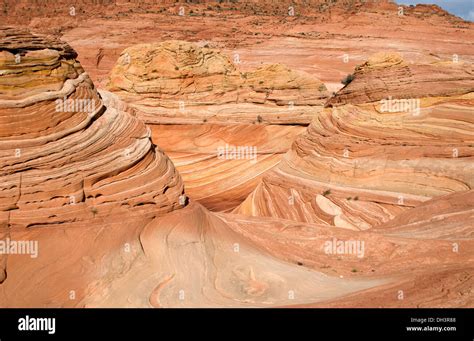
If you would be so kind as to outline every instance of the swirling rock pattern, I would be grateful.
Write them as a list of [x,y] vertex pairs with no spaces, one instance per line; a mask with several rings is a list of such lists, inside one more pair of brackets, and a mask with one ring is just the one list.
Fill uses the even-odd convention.
[[[252,242],[234,229],[247,223],[231,215],[214,215],[195,202],[182,209],[183,186],[179,175],[168,158],[152,143],[150,129],[126,111],[134,112],[114,94],[104,91],[99,94],[67,46],[59,43],[55,45],[23,32],[21,46],[2,47],[0,100],[1,198],[1,237],[39,243],[38,257],[16,254],[1,257],[0,305],[11,307],[52,306],[200,306],[271,306],[319,301],[370,287],[385,281],[380,279],[360,280],[346,280],[294,265],[267,255],[259,244]],[[75,101],[91,100],[94,106],[72,110],[64,103],[84,103]],[[261,145],[275,146],[263,136]],[[28,39],[35,40],[34,48],[27,45]],[[7,36],[14,36],[15,32],[9,29]],[[264,226],[274,225],[274,221],[267,221]]]
[[168,212],[181,207],[179,196],[183,194],[183,184],[171,161],[157,148],[153,146],[149,129],[137,119],[120,110],[105,107],[88,76],[77,61],[75,52],[65,43],[8,28],[0,30],[1,43],[0,48],[0,157],[1,168],[0,210],[8,213],[8,224],[12,228],[90,219],[103,214],[118,206],[147,210],[156,214]]
[[116,274],[112,284],[105,280],[96,282],[93,287],[98,294],[83,300],[82,304],[89,307],[137,306],[146,307],[265,307],[280,306],[302,302],[317,302],[385,283],[385,279],[348,279],[325,275],[316,269],[305,268],[270,255],[264,251],[268,245],[260,239],[273,231],[273,236],[278,235],[278,230],[292,230],[294,223],[271,220],[260,220],[232,215],[211,213],[198,204],[193,203],[184,209],[184,216],[178,211],[157,219],[147,225],[140,235],[140,239],[144,254],[135,263],[134,267],[122,274]]
[[[249,72],[240,72],[234,62],[217,50],[184,41],[166,41],[161,43],[136,45],[124,50],[110,74],[108,89],[129,104],[137,116],[151,127],[154,141],[163,148],[177,166],[184,179],[189,195],[210,209],[224,211],[233,209],[242,202],[259,181],[260,175],[277,164],[293,139],[322,108],[328,93],[323,83],[305,73],[292,70],[282,64],[268,64]],[[257,154],[254,160],[238,159],[218,159],[218,150],[226,145],[239,146],[255,149]]]
[[[297,135],[304,132],[305,128],[301,126],[257,125],[219,125],[215,124],[187,125],[150,125],[153,141],[159,145],[172,160],[181,175],[186,186],[186,194],[198,201],[207,208],[214,211],[228,211],[233,209],[241,203],[258,184],[262,175],[277,164],[289,148]],[[244,146],[254,148],[255,152],[250,158],[240,158],[228,159],[219,156],[218,151],[226,146]]]
[[[182,180],[168,157],[151,143],[151,132],[142,122],[127,113],[128,107],[112,94],[104,92],[101,97],[76,58],[76,53],[65,43],[50,37],[33,35],[27,31],[10,28],[1,28],[0,33],[0,234],[3,243],[9,240],[38,244],[34,256],[2,252],[0,259],[2,290],[0,301],[1,306],[66,306],[75,304],[75,299],[66,299],[71,291],[80,298],[89,280],[102,276],[100,268],[90,265],[123,247],[152,218],[181,208],[186,204]],[[111,231],[105,235],[101,235],[105,228]],[[62,261],[57,263],[59,254]]]
[[[244,214],[279,217],[307,222],[315,222],[353,229],[366,229],[391,220],[402,212],[433,198],[452,193],[470,190],[474,185],[474,123],[471,111],[474,105],[472,93],[457,96],[448,81],[438,85],[439,93],[445,96],[451,93],[452,97],[420,98],[420,113],[404,112],[384,112],[370,104],[358,105],[348,104],[326,109],[311,123],[305,134],[298,138],[280,164],[263,176],[262,180],[256,189],[236,211]],[[384,64],[375,63],[381,78],[385,77],[385,72],[392,76],[392,65],[404,64],[400,58],[384,58]],[[386,94],[399,94],[399,89],[409,92],[413,82],[406,79],[397,83],[386,83]],[[448,66],[440,72],[445,75],[457,75],[460,70]],[[437,76],[414,74],[413,79],[420,84],[429,78]],[[364,78],[356,78],[352,81],[361,88],[371,85],[363,82]],[[466,72],[465,84],[470,84],[474,79],[470,73]],[[353,98],[336,94],[334,98]],[[354,100],[357,104],[362,97],[354,96]],[[371,102],[375,97],[364,97]],[[372,67],[372,61],[368,61],[367,67]],[[340,92],[347,94],[346,87]]]
[[[131,44],[180,39],[198,41],[197,45],[218,47],[226,54],[240,53],[244,65],[235,64],[215,50],[185,42],[165,43],[143,55],[140,50],[128,67],[117,65],[118,90],[97,92],[69,47],[54,38],[32,36],[23,30],[1,30],[2,42],[12,48],[0,50],[1,69],[0,141],[1,175],[8,185],[0,191],[0,237],[40,243],[38,258],[13,254],[0,258],[0,306],[5,307],[203,307],[320,306],[341,307],[473,307],[472,121],[471,50],[472,25],[433,6],[404,7],[406,15],[399,18],[395,3],[357,1],[295,2],[296,16],[288,17],[288,4],[270,2],[224,3],[218,11],[208,9],[208,3],[184,4],[186,17],[177,16],[178,6],[118,2],[119,6],[76,1],[77,17],[68,16],[69,3],[59,0],[53,13],[49,3],[33,12],[25,1],[8,2],[0,17],[7,11],[7,19],[59,34],[76,48],[86,71],[101,85],[121,51]],[[282,65],[261,65],[278,60],[323,79],[331,90],[338,91],[340,78],[383,45],[404,55],[383,54],[370,59],[359,74],[323,111],[326,96],[319,81]],[[421,100],[418,114],[385,112],[378,102],[388,96]],[[216,149],[226,144],[258,147],[257,161],[216,158]],[[65,95],[72,100],[94,100],[95,110],[56,110],[56,101]],[[181,209],[182,185],[170,162],[149,138],[170,156],[185,180],[191,203]],[[355,252],[328,252],[326,243],[358,245]],[[209,211],[193,199],[214,210],[229,211],[239,204],[256,185],[256,189],[237,210],[249,215]],[[457,52],[461,62],[430,63],[451,58]],[[148,121],[151,133],[134,116]],[[400,289],[406,294],[402,301],[396,297]],[[159,165],[152,167],[150,150]],[[347,64],[341,54],[350,55]]]
[[[469,272],[472,268],[473,242],[465,233],[466,229],[455,223],[455,213],[472,214],[473,210],[465,199],[472,197],[472,193],[464,193],[458,200],[458,207],[453,210],[446,208],[438,217],[444,214],[448,220],[431,227],[425,223],[430,217],[430,211],[440,203],[426,204],[426,213],[411,217],[411,224],[423,224],[426,235],[438,230],[442,223],[452,236],[448,238],[409,238],[410,225],[395,231],[388,229],[361,231],[333,228],[318,224],[303,223],[277,218],[265,218],[223,213],[211,213],[198,204],[193,203],[181,211],[174,212],[150,222],[139,235],[143,252],[129,269],[123,272],[111,272],[112,278],[101,279],[89,287],[96,294],[88,296],[80,303],[88,307],[136,307],[264,307],[298,305],[336,306],[414,306],[418,305],[445,306],[471,306],[473,302],[470,292],[474,280]],[[362,243],[360,258],[355,254],[339,254],[328,252],[327,242],[351,241]],[[393,295],[400,288],[409,293],[403,303]],[[432,287],[422,284],[427,277],[436,282]],[[453,252],[453,241],[462,249],[462,253]],[[462,258],[466,260],[462,267],[458,265]],[[426,303],[430,296],[435,301]],[[411,287],[418,284],[421,290]],[[408,216],[399,219],[407,221]],[[383,301],[377,295],[384,296]]]

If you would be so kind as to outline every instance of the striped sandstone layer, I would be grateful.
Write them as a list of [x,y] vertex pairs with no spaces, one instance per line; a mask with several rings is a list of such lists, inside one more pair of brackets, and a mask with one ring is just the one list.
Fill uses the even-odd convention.
[[357,67],[352,75],[353,80],[343,88],[327,102],[326,106],[335,106],[345,104],[359,104],[379,101],[391,97],[395,99],[413,99],[431,97],[446,97],[466,94],[474,91],[474,66],[470,63],[458,61],[453,56],[453,61],[424,64],[406,63],[399,54],[382,52],[371,56],[368,61]]
[[[1,186],[0,190],[2,242],[7,240],[38,244],[37,253],[1,255],[0,306],[5,307],[163,306],[279,306],[293,302],[302,304],[335,297],[372,287],[384,280],[349,280],[328,276],[313,269],[303,268],[266,254],[264,245],[255,244],[231,226],[245,224],[232,215],[217,216],[196,203],[183,202],[183,184],[171,161],[152,143],[150,130],[140,121],[127,112],[134,112],[115,95],[105,91],[98,93],[76,59],[76,55],[66,44],[13,29],[2,29],[0,69],[0,136]],[[268,220],[263,226],[272,226],[274,222]],[[58,106],[62,99],[67,106]]]
[[323,83],[304,73],[294,71],[281,64],[268,64],[250,72],[241,73],[228,57],[214,49],[183,41],[166,41],[161,43],[136,45],[124,50],[120,56],[109,77],[108,89],[116,93],[125,101],[136,110],[138,117],[147,123],[154,124],[176,124],[225,123],[250,124],[255,123],[282,124],[308,124],[313,116],[319,111],[329,95]]
[[[53,38],[33,35],[27,31],[10,28],[1,28],[0,34],[0,219],[2,238],[13,238],[27,228],[57,225],[76,222],[84,222],[99,227],[112,220],[137,214],[151,217],[175,210],[183,206],[183,202],[180,198],[184,191],[183,182],[168,157],[151,143],[151,132],[142,122],[121,110],[106,107],[87,74],[76,59],[77,55],[67,44]],[[7,266],[7,255],[2,255],[3,271]]]
[[[381,103],[369,104],[346,104],[326,109],[314,119],[305,134],[297,138],[292,147],[279,164],[264,175],[262,181],[236,212],[257,216],[270,216],[306,222],[313,222],[359,230],[363,230],[387,222],[403,212],[433,198],[452,193],[470,190],[474,185],[474,122],[472,114],[474,100],[472,92],[462,95],[465,91],[458,90],[448,81],[437,85],[438,93],[445,97],[419,97],[419,111],[389,112],[383,110]],[[403,78],[398,82],[386,83],[385,95],[400,94],[399,89],[410,91],[413,82]],[[377,66],[382,79],[385,72],[392,75],[392,60],[386,64]],[[459,69],[448,65],[440,71],[448,78],[459,73]],[[419,85],[437,75],[412,75]],[[464,84],[474,83],[474,76],[466,67]],[[356,76],[352,83],[360,83],[364,78]],[[341,97],[339,93],[328,102]],[[371,87],[370,83],[358,87]],[[354,101],[359,102],[357,95]],[[345,88],[340,91],[345,94]]]
[[[181,41],[166,41],[161,43],[136,45],[124,50],[111,72],[109,79],[108,89],[128,103],[138,117],[150,126],[154,142],[161,146],[172,159],[183,177],[189,195],[210,209],[220,211],[228,211],[240,204],[259,182],[261,174],[277,164],[293,140],[322,108],[329,94],[322,82],[302,72],[297,72],[279,64],[269,64],[248,72],[239,72],[238,60],[232,61],[218,50],[192,43]],[[220,157],[218,151],[227,146],[248,148],[255,152],[252,159],[239,155],[232,159]]]
[[183,184],[169,159],[151,142],[149,129],[137,119],[119,110],[106,108],[88,76],[76,60],[76,55],[67,44],[23,33],[17,34],[15,30],[7,29],[1,31],[0,124],[1,191],[0,209],[8,214],[9,225],[27,227],[37,224],[56,223],[86,219],[98,214],[115,206],[126,206],[130,208],[149,207],[155,212],[168,212],[179,207],[178,198],[183,192]]

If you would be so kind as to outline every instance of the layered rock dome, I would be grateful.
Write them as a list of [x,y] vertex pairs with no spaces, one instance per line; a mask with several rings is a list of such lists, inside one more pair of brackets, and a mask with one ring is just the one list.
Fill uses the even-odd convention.
[[27,32],[8,28],[0,30],[0,148],[1,172],[0,209],[4,218],[12,228],[18,226],[28,227],[42,224],[78,221],[105,214],[115,207],[124,207],[148,211],[154,214],[169,212],[182,206],[179,202],[179,196],[183,194],[183,183],[168,157],[152,144],[150,130],[140,121],[121,110],[105,107],[99,94],[76,58],[76,54],[66,43],[50,38],[31,35]]
[[426,64],[406,63],[399,54],[382,52],[370,57],[368,61],[356,67],[355,71],[352,76],[353,80],[328,101],[326,106],[333,106],[345,104],[359,104],[379,101],[391,97],[395,99],[410,99],[430,97],[446,97],[474,92],[473,64],[459,61],[459,56],[454,56],[451,61],[438,62]]
[[[473,74],[466,68],[448,65],[437,65],[438,73],[411,73],[409,78],[394,79],[396,68],[409,66],[398,56],[385,55],[373,58],[356,70],[355,79],[327,102],[338,103],[337,107],[327,108],[314,119],[304,135],[298,137],[279,165],[264,175],[261,182],[255,190],[235,212],[260,216],[273,216],[307,222],[314,222],[352,229],[367,229],[392,219],[405,210],[417,206],[430,199],[455,192],[469,191],[473,188],[474,124],[472,113],[474,99],[471,87],[474,82]],[[381,104],[366,103],[391,95],[395,101],[404,94],[420,96],[417,111],[381,111]],[[416,84],[425,84],[436,77],[445,79],[436,83],[436,89],[428,87],[427,91],[417,92]],[[384,90],[379,93],[366,90],[375,86],[373,78],[384,84]],[[463,78],[455,88],[449,79],[458,79],[461,73]],[[378,76],[365,76],[376,71]],[[427,97],[435,94],[435,90],[439,97]],[[417,65],[409,67],[417,70]]]
[[[259,181],[260,175],[277,164],[295,136],[299,134],[317,113],[321,111],[329,93],[322,82],[306,73],[293,70],[282,64],[266,64],[250,71],[239,71],[238,59],[233,60],[218,50],[202,44],[173,40],[159,43],[135,45],[124,50],[112,70],[109,78],[108,89],[125,101],[138,117],[151,127],[154,141],[163,148],[177,166],[184,179],[189,195],[212,210],[231,210],[242,202]],[[232,160],[218,159],[217,150],[226,146],[243,146],[256,149],[254,162],[238,159]]]
[[282,64],[269,64],[249,72],[240,72],[234,63],[238,63],[238,57],[233,61],[219,51],[193,43],[181,41],[166,41],[161,43],[151,44],[141,44],[125,49],[121,54],[109,77],[108,89],[117,94],[136,110],[138,117],[148,123],[156,124],[163,123],[167,124],[204,123],[256,123],[257,121],[277,124],[284,123],[308,124],[314,114],[323,105],[329,94],[323,83],[305,73],[292,70]]

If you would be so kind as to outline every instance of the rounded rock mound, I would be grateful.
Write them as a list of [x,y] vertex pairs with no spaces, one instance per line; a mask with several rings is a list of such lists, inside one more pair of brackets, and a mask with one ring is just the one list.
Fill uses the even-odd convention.
[[474,69],[473,64],[454,60],[442,62],[422,64],[406,63],[399,54],[382,52],[372,56],[364,63],[355,68],[354,73],[350,75],[349,80],[345,82],[345,86],[326,102],[326,107],[340,106],[346,104],[356,104],[371,103],[384,100],[395,100],[446,97],[464,95],[474,91]]
[[109,215],[112,210],[122,210],[154,215],[171,211],[182,206],[183,184],[179,175],[166,155],[153,145],[149,129],[137,119],[122,110],[104,106],[102,98],[76,58],[76,53],[69,45],[53,38],[33,35],[27,31],[10,28],[1,28],[0,36],[0,219],[9,227],[28,227],[81,221]]
[[240,72],[234,64],[239,64],[239,60],[231,61],[229,57],[217,50],[186,41],[171,40],[159,43],[135,45],[124,50],[110,74],[107,88],[135,109],[138,117],[146,123],[155,124],[199,124],[203,122],[220,123],[254,124],[256,120],[271,124],[309,124],[310,120],[323,106],[329,95],[324,83],[304,72],[292,70],[282,64],[269,64],[248,72]]
[[162,100],[173,98],[178,94],[186,95],[186,99],[205,100],[210,93],[225,93],[237,89],[239,84],[240,76],[231,61],[225,56],[205,47],[199,47],[191,42],[172,40],[159,43],[135,45],[124,50],[111,72],[108,89],[112,91],[124,91],[144,95],[159,96]]

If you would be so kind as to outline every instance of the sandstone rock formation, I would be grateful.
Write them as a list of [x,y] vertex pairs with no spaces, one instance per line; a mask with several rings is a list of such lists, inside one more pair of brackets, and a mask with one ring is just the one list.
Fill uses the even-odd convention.
[[[329,278],[319,271],[303,268],[268,255],[261,244],[252,242],[234,228],[246,224],[231,215],[214,215],[197,203],[186,206],[181,179],[170,161],[150,140],[150,131],[137,119],[125,111],[129,109],[116,95],[103,91],[99,94],[76,59],[76,54],[64,43],[8,28],[2,30],[0,113],[1,121],[1,195],[2,239],[37,244],[36,254],[2,254],[1,265],[0,304],[4,307],[32,307],[133,306],[148,307],[175,306],[270,306],[320,301],[374,286],[384,280],[348,280],[335,277]],[[274,222],[268,221],[263,225],[271,226]]]
[[294,71],[282,65],[266,65],[254,71],[245,73],[239,72],[229,58],[215,50],[184,41],[166,41],[161,43],[137,45],[124,50],[111,73],[108,89],[116,93],[137,111],[137,116],[146,122],[155,124],[186,123],[253,123],[260,122],[280,124],[308,124],[315,112],[314,106],[321,107],[328,94],[323,83],[303,73]]
[[[187,194],[193,199],[198,201],[207,208],[214,211],[226,211],[231,210],[238,206],[258,184],[262,174],[279,163],[282,156],[287,152],[295,138],[305,130],[304,126],[251,124],[232,125],[203,124],[199,125],[151,125],[153,141],[160,146],[172,160],[184,180]],[[247,155],[220,155],[219,150],[238,148],[239,146],[252,151]]]
[[[184,204],[182,199],[184,188],[180,177],[168,157],[152,144],[150,132],[143,123],[121,110],[105,107],[93,84],[76,59],[77,55],[67,44],[52,38],[33,35],[28,32],[12,28],[1,28],[0,34],[0,219],[2,239],[38,241],[46,236],[38,237],[36,232],[29,233],[25,228],[31,229],[73,223],[105,228],[110,223],[122,220],[124,226],[130,225],[131,234],[137,227],[137,221],[181,208]],[[32,268],[19,260],[27,256],[2,254],[2,265],[7,277],[2,276],[2,281],[9,278],[3,286],[4,294],[15,287],[15,277],[28,281],[41,264],[36,263]],[[43,261],[48,258],[48,246],[60,252],[63,248],[55,245],[55,241],[46,239],[41,246]],[[48,287],[55,278],[51,278],[46,281],[43,295],[51,294]],[[64,275],[64,285],[71,285],[76,277]],[[1,298],[3,302],[17,302],[13,296]],[[106,254],[108,246],[97,252]],[[70,250],[71,240],[63,247]],[[120,237],[113,243],[120,243]],[[140,219],[132,218],[140,214]],[[75,262],[72,254],[70,261]]]
[[355,69],[353,80],[328,101],[326,105],[331,106],[350,103],[357,104],[379,101],[391,97],[395,99],[412,99],[428,97],[443,97],[466,94],[474,91],[474,70],[472,64],[458,61],[440,62],[429,64],[414,64],[406,63],[399,54],[389,53],[380,53],[373,56],[366,62]]
[[56,222],[75,221],[103,214],[115,206],[127,206],[131,208],[152,208],[154,212],[168,212],[179,207],[178,198],[183,192],[183,185],[171,162],[161,151],[152,145],[150,132],[141,122],[119,110],[105,108],[90,79],[76,60],[76,55],[67,44],[48,40],[11,29],[2,29],[1,34],[1,80],[0,97],[2,185],[1,196],[1,209],[7,213],[10,226],[28,226]]
[[[61,0],[52,3],[45,0],[35,2],[34,11],[28,1],[5,0],[0,8],[0,22],[16,25],[28,26],[34,30],[61,35],[81,54],[81,62],[96,85],[105,85],[105,80],[121,52],[132,44],[156,42],[173,39],[194,41],[222,49],[227,55],[240,54],[242,67],[254,69],[264,63],[282,62],[294,69],[307,71],[325,83],[332,90],[337,90],[341,78],[382,46],[402,53],[412,59],[433,61],[457,54],[463,59],[472,60],[472,50],[468,44],[472,39],[472,24],[452,15],[433,5],[402,6],[405,15],[399,16],[399,5],[391,1],[347,1],[341,0],[329,2],[325,0],[295,1],[290,4],[270,1],[209,2],[163,1],[143,1],[139,4],[125,0],[101,1],[82,0],[73,2]],[[100,49],[104,50],[102,62],[97,66],[97,59]],[[289,5],[293,8],[294,16],[289,15]],[[345,53],[349,56],[347,62],[342,61]],[[180,8],[184,8],[184,15],[179,15]],[[75,9],[71,16],[71,7]]]
[[[96,295],[87,297],[81,304],[90,307],[100,306],[186,307],[260,307],[298,305],[309,306],[373,306],[470,306],[474,303],[471,294],[473,279],[471,273],[474,242],[459,227],[446,221],[441,224],[452,233],[450,238],[411,238],[401,230],[396,232],[389,230],[355,232],[318,224],[300,223],[283,219],[255,217],[222,213],[210,213],[198,204],[193,203],[181,211],[186,213],[177,220],[178,211],[159,218],[146,226],[140,236],[144,254],[138,257],[130,270],[91,284]],[[468,194],[459,200],[457,209],[443,211],[447,219],[459,210],[472,213],[472,208],[466,200],[473,194]],[[335,245],[342,242],[361,243],[352,253],[337,252]],[[401,302],[396,296],[401,287],[408,296]],[[430,214],[422,214],[412,225],[430,218]],[[453,241],[457,245],[462,252],[453,252]],[[426,224],[425,235],[431,234],[430,226]],[[422,281],[427,278],[433,283],[430,287]],[[467,260],[463,265],[459,263],[462,259]],[[413,285],[423,288],[418,291]]]
[[[388,301],[392,301],[393,293],[402,291],[405,299],[393,301],[389,306],[396,307],[469,307],[473,305],[472,290],[474,282],[471,251],[473,240],[474,225],[471,220],[474,213],[472,205],[474,192],[470,190],[439,197],[422,204],[401,214],[391,221],[371,230],[378,235],[382,235],[392,242],[400,237],[405,241],[410,240],[414,249],[405,253],[399,249],[391,255],[396,258],[404,254],[410,258],[405,260],[401,259],[397,260],[398,265],[392,264],[388,256],[379,264],[385,267],[392,268],[391,273],[396,268],[405,272],[396,277],[400,279],[395,285],[391,283],[367,290],[362,293],[355,293],[331,302],[313,304],[312,307],[385,307]],[[453,264],[437,267],[433,265],[439,251],[444,248],[445,257],[451,258]],[[421,256],[422,250],[426,250],[425,256]],[[463,262],[458,261],[467,256]],[[436,247],[432,243],[440,243]],[[377,273],[379,270],[371,269]]]
[[[392,1],[295,1],[291,5],[272,1],[207,2],[105,1],[74,1],[75,16],[68,1],[42,2],[32,10],[28,1],[6,1],[0,7],[0,21],[60,36],[68,45],[52,37],[36,36],[19,29],[0,29],[0,243],[8,240],[38,243],[38,258],[18,254],[0,255],[0,307],[284,307],[473,307],[473,130],[472,110],[474,103],[472,80],[474,25],[433,6],[402,6],[404,15]],[[253,150],[250,158],[237,158],[231,153],[233,147]],[[354,80],[342,89],[341,79],[356,68]],[[229,147],[231,154],[219,158],[219,150]],[[386,52],[369,57],[383,48]]]
[[[278,217],[306,222],[315,222],[353,229],[367,229],[392,219],[403,211],[438,196],[472,189],[474,185],[473,169],[474,145],[474,129],[472,116],[473,94],[469,87],[474,81],[472,72],[449,66],[437,66],[441,72],[434,74],[412,74],[411,78],[386,83],[382,93],[361,90],[350,95],[349,89],[353,82],[356,89],[358,83],[362,90],[371,87],[370,77],[358,76],[349,85],[334,96],[328,103],[353,100],[356,104],[363,100],[374,101],[384,95],[392,95],[394,100],[402,93],[409,94],[414,83],[426,84],[427,80],[445,75],[445,80],[437,84],[438,93],[451,97],[421,98],[415,111],[382,111],[380,103],[359,105],[349,104],[325,109],[309,126],[306,133],[297,139],[288,153],[276,167],[263,176],[261,183],[239,208],[237,212],[249,215]],[[385,56],[381,62],[370,60],[364,66],[379,73],[376,79],[385,79],[385,73],[393,76],[394,65],[404,65],[400,58]],[[449,80],[460,73],[464,73],[463,88],[460,84],[453,89]],[[472,93],[462,96],[455,96],[460,90]],[[429,96],[426,91],[417,95]]]
[[[149,124],[153,132],[153,138],[174,161],[183,177],[190,196],[213,210],[229,210],[241,203],[259,181],[259,175],[278,163],[282,154],[286,152],[293,138],[302,131],[301,125],[307,124],[322,108],[328,93],[323,83],[304,73],[292,70],[280,64],[268,64],[249,72],[240,72],[229,58],[217,50],[182,41],[166,41],[161,43],[138,45],[124,50],[111,73],[108,88],[128,104],[140,119]],[[227,146],[242,146],[256,151],[253,160],[237,157],[233,159],[219,158],[218,150]],[[160,128],[160,124],[166,124],[165,129]]]
[[465,239],[463,240],[473,239],[474,233],[474,224],[472,220],[474,213],[472,206],[474,198],[474,190],[463,191],[439,197],[424,203],[410,210],[379,226],[376,231],[380,231],[387,235],[423,239],[439,239],[454,240]]
[[[302,302],[318,302],[338,295],[372,287],[386,281],[379,279],[347,279],[334,276],[327,276],[319,271],[299,266],[265,253],[266,244],[257,238],[267,229],[282,228],[286,227],[288,223],[262,220],[257,223],[259,231],[251,231],[256,226],[255,222],[244,217],[224,214],[218,215],[210,213],[198,204],[194,203],[182,210],[185,214],[173,213],[154,221],[146,226],[139,237],[145,254],[135,262],[136,266],[115,279],[112,286],[109,281],[100,281],[93,284],[97,294],[81,302],[88,307],[100,306],[111,307],[115,306],[174,307],[264,307],[279,306]],[[252,238],[247,234],[250,230]]]
[[[451,60],[454,53],[459,56],[459,65],[465,62],[472,63],[474,54],[468,42],[474,39],[472,24],[448,14],[435,6],[403,6],[405,15],[399,17],[397,5],[388,1],[367,2],[357,1],[327,3],[323,1],[293,3],[295,15],[289,16],[287,4],[248,1],[240,3],[207,4],[195,3],[158,4],[144,3],[140,6],[121,2],[119,6],[103,6],[103,12],[88,11],[75,17],[79,21],[64,27],[63,36],[81,55],[81,61],[97,85],[106,87],[111,69],[118,67],[116,59],[122,59],[124,50],[137,43],[147,46],[168,40],[191,41],[204,49],[217,51],[232,62],[237,54],[241,63],[233,65],[243,74],[253,73],[264,65],[281,63],[298,72],[303,71],[324,82],[329,90],[336,91],[341,87],[340,80],[382,47],[402,55],[406,63],[429,64],[442,60]],[[153,124],[152,131],[158,130],[168,136],[165,130],[156,126],[162,123],[186,136],[192,136],[197,124],[223,123],[236,125],[257,123],[268,124],[308,124],[312,117],[305,117],[304,105],[296,105],[290,110],[289,100],[279,94],[280,102],[215,104],[234,92],[230,91],[225,95],[207,97],[207,105],[193,105],[185,99],[180,111],[181,96],[176,96],[174,103],[163,95],[159,98],[144,98],[145,94],[131,96],[140,108],[138,117]],[[203,204],[212,209],[231,208],[244,197],[260,177],[235,190],[227,186],[215,186],[209,173],[199,172],[201,181],[195,181],[197,173],[188,176],[193,164],[199,169],[207,169],[208,163],[201,163],[202,157],[210,159],[225,142],[212,146],[213,151],[192,157],[196,162],[186,159],[176,160],[174,147],[153,134],[156,143],[165,149],[179,169],[182,161],[186,163],[186,169],[180,169],[191,196],[202,200]],[[38,29],[47,29],[44,18],[31,21],[30,25]],[[263,92],[248,92],[252,99],[261,101]],[[96,57],[101,48],[105,52],[98,67]],[[174,125],[188,123],[189,133]],[[219,193],[230,190],[229,196],[221,195],[210,196],[206,193]],[[225,127],[219,133],[225,141],[233,138],[223,133]],[[192,97],[204,97],[212,91],[190,95]],[[314,116],[321,110],[318,105],[311,107]],[[182,80],[190,81],[188,69],[183,75]],[[167,84],[180,84],[173,78],[167,80]],[[119,91],[122,98],[134,92]],[[165,72],[174,73],[174,65],[170,65]],[[230,183],[240,181],[235,177],[227,177]],[[185,8],[184,16],[179,15],[179,7]],[[242,161],[244,168],[250,171],[248,162]],[[298,90],[285,89],[284,93],[288,94]],[[192,151],[186,149],[187,158],[191,157]],[[257,143],[244,144],[259,147]],[[194,144],[188,144],[188,149],[194,148]],[[234,200],[236,191],[240,200]],[[261,174],[262,168],[253,173]],[[218,117],[227,119],[224,123]]]

